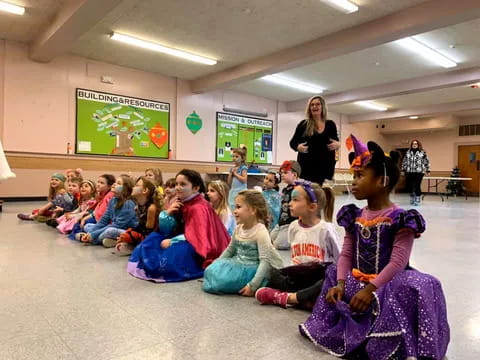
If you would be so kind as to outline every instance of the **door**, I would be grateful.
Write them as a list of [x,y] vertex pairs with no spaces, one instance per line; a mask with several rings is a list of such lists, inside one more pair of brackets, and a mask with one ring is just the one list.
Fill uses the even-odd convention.
[[479,180],[480,176],[480,145],[469,145],[467,146],[459,146],[458,151],[458,164],[460,171],[461,177],[469,177],[473,179],[470,181],[464,181],[464,183],[466,190],[469,194],[478,196],[480,191],[480,184]]

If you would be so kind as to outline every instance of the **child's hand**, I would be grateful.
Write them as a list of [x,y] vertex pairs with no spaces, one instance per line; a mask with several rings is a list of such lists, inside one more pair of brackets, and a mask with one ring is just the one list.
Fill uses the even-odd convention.
[[367,310],[371,303],[373,298],[373,293],[374,289],[371,288],[370,285],[366,285],[368,286],[358,291],[353,297],[350,302],[350,310],[353,312],[363,312]]
[[183,204],[180,199],[176,198],[172,204],[169,207],[167,211],[168,214],[171,215],[179,211],[183,205]]
[[64,210],[64,209],[58,206],[56,206],[54,210],[52,211],[56,213],[59,212],[63,212]]
[[240,295],[244,296],[248,296],[250,297],[254,295],[254,293],[248,284],[246,286],[242,288],[239,292]]
[[161,241],[160,245],[162,249],[165,249],[171,246],[171,239],[164,239],[166,240]]
[[329,289],[326,296],[326,300],[327,302],[332,304],[336,304],[336,302],[342,299],[344,294],[344,290],[343,286],[337,286],[339,285],[336,286]]

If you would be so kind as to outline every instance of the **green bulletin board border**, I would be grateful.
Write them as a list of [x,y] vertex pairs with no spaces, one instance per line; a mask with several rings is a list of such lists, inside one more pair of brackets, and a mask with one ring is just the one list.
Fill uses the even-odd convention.
[[[79,88],[75,88],[75,154],[84,156],[99,157],[109,158],[114,157],[118,158],[135,159],[169,159],[171,134],[171,125],[170,121],[171,105],[169,102],[161,101],[150,99],[136,97],[132,96],[113,93],[91,89]],[[139,100],[155,102],[159,103],[168,104],[169,108],[168,115],[168,127],[167,156],[158,156],[154,157],[146,156],[131,156],[123,155],[91,153],[78,152],[78,136],[77,132],[78,128],[78,90],[90,91],[104,94],[125,97]]]
[[[216,140],[215,153],[215,160],[216,162],[225,163],[231,163],[231,161],[219,160],[218,159],[218,130],[219,114],[229,115],[234,116],[263,121],[270,122],[271,124],[272,146],[272,160],[273,158],[273,129],[274,131],[273,124],[273,120],[248,116],[240,114],[233,113],[229,113],[217,111],[216,114],[216,137],[215,142]],[[270,162],[265,162],[267,163],[260,163],[257,165],[271,165],[274,163]],[[248,147],[246,151],[249,151]]]

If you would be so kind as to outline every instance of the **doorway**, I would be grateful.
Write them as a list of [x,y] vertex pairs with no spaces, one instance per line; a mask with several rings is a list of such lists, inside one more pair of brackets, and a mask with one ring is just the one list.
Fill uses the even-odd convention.
[[473,179],[470,181],[464,181],[464,185],[467,192],[470,196],[479,196],[480,190],[480,145],[463,145],[458,147],[458,166],[460,170],[461,177],[468,177]]

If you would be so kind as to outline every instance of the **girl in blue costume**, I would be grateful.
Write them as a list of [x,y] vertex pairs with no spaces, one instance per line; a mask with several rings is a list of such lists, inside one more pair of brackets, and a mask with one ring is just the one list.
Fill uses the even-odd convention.
[[354,172],[352,192],[356,199],[368,200],[368,206],[361,209],[353,204],[342,207],[337,216],[338,225],[345,227],[346,233],[343,246],[337,265],[332,265],[327,269],[324,285],[310,317],[300,327],[300,332],[329,353],[339,357],[382,360],[393,359],[444,359],[449,341],[449,326],[447,321],[446,304],[440,282],[434,277],[411,268],[408,263],[414,240],[425,230],[425,220],[416,210],[403,210],[391,202],[389,196],[399,179],[398,153],[393,152],[388,157],[376,143],[370,141],[367,147],[351,135],[349,144],[356,149],[350,158]]
[[129,260],[127,270],[131,275],[144,280],[150,280],[156,282],[171,282],[187,280],[202,277],[204,269],[215,259],[219,256],[228,245],[230,237],[222,222],[212,207],[204,198],[205,188],[203,181],[199,173],[193,170],[184,169],[176,175],[176,199],[168,209],[161,212],[159,216],[159,230],[150,234],[136,247]]
[[278,223],[280,215],[282,197],[279,192],[279,184],[281,180],[281,174],[275,171],[269,171],[264,179],[264,186],[263,195],[266,201],[269,213],[269,231],[272,231]]
[[268,224],[268,213],[265,201],[261,193],[254,190],[244,190],[237,195],[235,199],[236,207],[234,213],[238,225],[235,230],[230,245],[214,263],[206,269],[204,278],[203,291],[220,294],[225,293],[239,294],[245,296],[253,296],[256,290],[267,283],[272,269],[283,267],[283,263],[277,251],[272,245],[269,234],[265,224]]
[[231,210],[233,212],[235,208],[235,198],[238,193],[243,190],[247,189],[247,185],[248,169],[245,163],[246,161],[246,155],[247,149],[244,147],[242,147],[237,149],[233,150],[233,155],[232,159],[235,165],[235,166],[231,168],[228,177],[227,182],[230,187],[228,202]]

